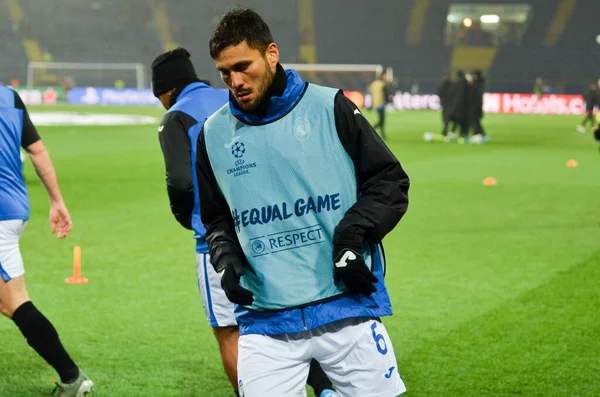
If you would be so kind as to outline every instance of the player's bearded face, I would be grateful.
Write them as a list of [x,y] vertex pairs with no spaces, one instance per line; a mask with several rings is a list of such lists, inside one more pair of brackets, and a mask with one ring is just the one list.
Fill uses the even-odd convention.
[[217,68],[220,72],[222,80],[228,87],[240,108],[245,112],[249,112],[255,109],[265,95],[273,80],[279,56],[276,45],[273,43],[269,46],[264,54],[259,50],[251,48],[244,42],[238,45],[227,47],[219,53],[216,59],[216,64]]

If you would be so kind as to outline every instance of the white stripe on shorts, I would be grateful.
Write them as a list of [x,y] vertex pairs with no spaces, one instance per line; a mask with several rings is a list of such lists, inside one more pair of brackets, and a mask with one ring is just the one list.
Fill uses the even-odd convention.
[[204,309],[207,319],[212,327],[238,326],[234,313],[234,304],[229,301],[221,287],[220,282],[220,278],[215,271],[210,261],[210,254],[197,253],[196,258],[196,267],[198,284]]

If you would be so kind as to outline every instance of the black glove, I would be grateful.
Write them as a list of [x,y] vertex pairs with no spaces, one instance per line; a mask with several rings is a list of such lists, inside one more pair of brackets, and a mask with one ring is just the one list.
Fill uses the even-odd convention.
[[236,255],[224,255],[215,267],[216,270],[221,279],[221,286],[230,302],[246,306],[252,305],[253,300],[253,294],[248,290],[240,286],[239,283],[241,277],[246,271],[246,267],[242,260]]
[[334,261],[334,278],[336,282],[340,280],[345,284],[349,292],[357,294],[361,293],[367,295],[369,295],[376,291],[375,283],[378,281],[377,277],[369,270],[362,255],[356,251],[348,248],[343,248],[337,255]]

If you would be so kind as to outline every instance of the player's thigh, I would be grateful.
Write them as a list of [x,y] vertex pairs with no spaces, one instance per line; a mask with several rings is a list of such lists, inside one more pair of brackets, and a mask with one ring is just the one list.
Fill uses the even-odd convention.
[[0,311],[5,315],[10,317],[16,308],[29,299],[25,286],[23,261],[20,250],[19,241],[22,234],[26,226],[26,222],[21,220],[9,220],[7,221],[0,221]]
[[313,339],[313,351],[318,352],[315,357],[335,385],[339,395],[345,397],[353,396],[370,397],[393,397],[404,393],[406,389],[399,373],[397,361],[391,341],[383,324],[379,320],[369,319],[348,319],[325,326],[324,331]]
[[212,327],[237,327],[237,322],[234,313],[234,304],[229,301],[220,284],[220,278],[215,271],[210,261],[210,255],[198,253],[196,257],[196,269],[199,288],[203,307],[207,318]]
[[311,360],[309,339],[300,338],[290,338],[286,336],[242,335],[239,340],[238,351],[238,384],[241,397],[251,397],[279,396],[294,397],[306,397],[306,384]]

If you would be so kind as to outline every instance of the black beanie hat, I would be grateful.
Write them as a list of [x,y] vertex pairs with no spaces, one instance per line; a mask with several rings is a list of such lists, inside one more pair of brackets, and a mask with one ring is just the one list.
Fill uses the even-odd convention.
[[181,89],[193,82],[199,81],[192,63],[190,60],[190,53],[183,48],[177,48],[159,55],[151,64],[152,77],[152,86],[153,94],[157,97],[173,89]]

